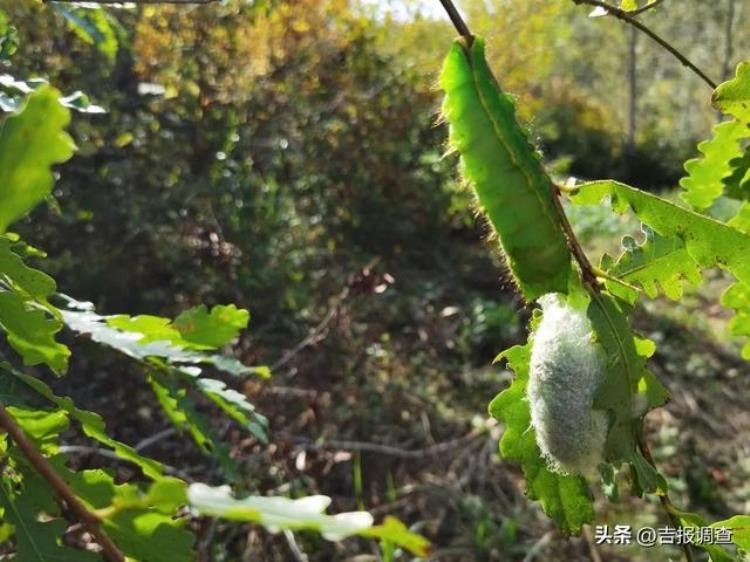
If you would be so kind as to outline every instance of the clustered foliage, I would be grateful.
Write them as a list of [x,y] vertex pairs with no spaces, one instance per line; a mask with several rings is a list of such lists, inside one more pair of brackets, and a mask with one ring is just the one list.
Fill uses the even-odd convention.
[[[224,482],[238,484],[238,464],[195,401],[200,395],[262,445],[269,443],[268,421],[242,394],[209,372],[238,380],[271,376],[267,366],[251,367],[220,352],[248,326],[249,312],[234,305],[193,306],[172,319],[153,315],[98,315],[92,303],[79,302],[58,292],[54,279],[25,263],[32,258],[43,259],[46,254],[22,241],[9,227],[51,195],[55,182],[52,166],[70,160],[77,148],[68,132],[72,110],[99,115],[105,111],[79,92],[66,97],[41,80],[24,81],[4,74],[3,110],[10,112],[0,127],[0,326],[9,346],[2,350],[2,401],[0,423],[6,431],[0,444],[4,458],[0,496],[3,539],[12,539],[16,560],[125,560],[193,560],[193,537],[187,528],[192,518],[204,515],[257,523],[274,532],[302,529],[314,530],[331,541],[357,535],[380,541],[386,554],[400,546],[420,556],[427,552],[428,543],[391,516],[378,526],[366,511],[326,515],[331,499],[323,495],[298,498],[247,496],[248,490],[234,488],[246,498],[236,499],[230,487],[191,483],[137,449],[112,437],[98,414],[79,408],[70,397],[60,396],[32,368],[46,367],[59,376],[66,374],[72,352],[58,337],[64,329],[129,357],[139,365],[161,408],[177,429],[188,434],[203,453],[214,458]],[[144,482],[119,484],[111,470],[72,470],[59,438],[72,425],[78,426],[83,434],[111,455],[138,468]],[[93,44],[110,60],[117,55],[118,22],[100,8],[56,7],[79,35]],[[82,526],[70,532],[67,518],[78,519]],[[7,26],[3,41],[15,38],[15,29]],[[118,139],[118,147],[124,147],[134,139]],[[95,542],[90,544],[82,532],[89,531]],[[212,170],[194,170],[197,177]]]
[[[477,201],[497,233],[520,291],[529,298],[540,297],[538,279],[528,274],[544,257],[538,237],[549,225],[549,209],[557,209],[555,223],[558,236],[566,236],[578,269],[568,277],[570,258],[558,269],[565,275],[567,287],[557,293],[540,298],[542,318],[535,317],[529,342],[501,353],[517,376],[510,388],[500,393],[490,405],[490,413],[506,425],[500,448],[503,455],[520,462],[526,477],[527,491],[566,532],[578,533],[594,516],[590,484],[599,469],[604,489],[618,486],[615,475],[624,464],[630,467],[632,493],[660,495],[672,523],[687,527],[706,525],[697,515],[681,512],[671,503],[666,479],[657,470],[643,435],[642,424],[647,411],[663,404],[669,395],[645,364],[655,350],[654,343],[634,335],[628,319],[642,291],[652,298],[662,292],[679,299],[683,282],[701,282],[700,270],[720,266],[738,279],[721,301],[740,312],[730,327],[734,334],[747,335],[744,310],[750,246],[744,227],[747,202],[743,203],[736,217],[724,224],[702,213],[722,194],[744,201],[743,187],[747,169],[744,154],[750,134],[747,105],[749,65],[741,64],[735,79],[718,87],[713,97],[714,106],[732,118],[716,127],[714,138],[698,146],[703,157],[687,162],[683,198],[694,211],[618,182],[602,181],[568,186],[555,193],[516,123],[513,107],[486,70],[481,39],[466,36],[457,42],[445,62],[441,83],[446,95],[445,114],[451,126],[451,143],[461,155],[463,175],[476,191]],[[552,201],[568,192],[573,205],[595,205],[607,200],[615,213],[633,212],[643,223],[647,238],[641,246],[628,243],[619,259],[604,256],[598,269],[591,266],[568,224],[562,205],[553,206]],[[733,529],[739,557],[750,546],[746,529],[750,516],[740,515],[712,525]],[[699,544],[715,561],[734,559],[731,553],[714,544]],[[554,235],[544,233],[548,248],[554,247]],[[470,131],[484,130],[480,140],[471,137]],[[503,167],[492,172],[497,154]],[[509,202],[497,209],[495,201],[505,198]],[[491,138],[497,150],[485,150]],[[518,247],[536,250],[518,255]],[[638,3],[630,2],[626,8],[636,11]],[[546,280],[556,279],[549,271]]]

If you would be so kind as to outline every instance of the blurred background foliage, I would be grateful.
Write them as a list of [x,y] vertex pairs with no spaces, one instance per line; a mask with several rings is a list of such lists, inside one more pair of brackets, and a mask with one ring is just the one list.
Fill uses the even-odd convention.
[[[435,87],[440,62],[455,32],[430,3],[338,0],[280,0],[254,4],[237,0],[198,6],[144,6],[91,10],[33,0],[0,0],[0,7],[16,30],[19,46],[2,70],[16,76],[44,76],[64,92],[82,90],[107,113],[77,115],[71,129],[80,151],[61,171],[52,203],[16,227],[25,239],[49,252],[45,266],[68,295],[93,300],[100,311],[174,315],[191,305],[231,302],[252,311],[251,331],[237,343],[234,353],[253,364],[268,363],[275,374],[270,384],[245,387],[271,419],[275,445],[235,440],[233,453],[244,460],[248,488],[269,491],[289,480],[297,490],[321,490],[348,508],[358,505],[399,515],[434,540],[441,560],[521,560],[542,543],[564,561],[592,557],[590,542],[555,540],[548,522],[522,499],[517,471],[494,456],[498,429],[485,421],[486,403],[509,377],[488,365],[498,351],[521,339],[529,310],[520,304],[466,192],[456,181],[454,156],[444,156],[445,128],[438,120],[440,94]],[[674,189],[685,161],[716,120],[705,85],[650,42],[609,18],[591,18],[570,0],[489,0],[461,3],[474,30],[488,38],[490,61],[504,88],[517,96],[520,114],[556,174],[590,178],[615,177],[652,191]],[[750,46],[745,33],[750,11],[743,1],[673,0],[643,18],[717,80],[728,75]],[[169,425],[126,380],[134,374],[113,359],[89,354],[72,365],[67,392],[96,398],[116,436],[136,441]],[[289,560],[284,540],[218,527],[200,549],[206,560]],[[718,468],[695,465],[709,437],[663,432],[663,447],[680,447],[687,460],[672,470],[683,491],[712,489]],[[573,220],[592,247],[609,249],[638,225],[589,211]],[[706,371],[706,361],[725,361],[713,370],[739,368],[730,351],[696,348],[702,362],[664,346],[662,375],[682,379],[688,359]],[[642,312],[643,331],[662,341],[692,314],[679,310],[666,320],[659,309]],[[725,498],[710,494],[711,510],[727,502],[740,511],[750,494],[742,485],[727,484]],[[306,536],[303,545],[316,561],[349,553]],[[160,443],[162,460],[181,467],[192,453],[167,442]],[[709,407],[698,412],[678,395],[675,408],[684,415],[712,415]],[[429,447],[456,439],[456,445],[438,454]],[[398,448],[403,453],[373,450],[372,443]],[[195,468],[210,477],[213,467]]]

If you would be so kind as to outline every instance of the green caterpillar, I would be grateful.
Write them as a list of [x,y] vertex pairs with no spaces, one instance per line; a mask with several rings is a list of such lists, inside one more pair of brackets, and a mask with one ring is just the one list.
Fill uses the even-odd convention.
[[483,40],[476,38],[468,48],[461,38],[455,42],[443,65],[440,82],[445,94],[443,113],[450,126],[450,143],[461,155],[462,176],[473,186],[479,201],[498,235],[516,283],[529,301],[549,292],[566,293],[571,265],[571,257],[555,206],[552,182],[543,170],[538,154],[530,145],[527,136],[516,120],[514,103],[510,97],[501,92],[486,63]]

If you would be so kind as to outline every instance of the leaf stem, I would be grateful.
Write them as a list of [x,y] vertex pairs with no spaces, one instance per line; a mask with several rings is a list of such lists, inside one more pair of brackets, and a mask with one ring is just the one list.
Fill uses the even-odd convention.
[[631,284],[624,280],[605,271],[598,267],[593,266],[593,271],[597,277],[616,283],[635,291],[639,293],[641,292],[641,289]]
[[110,562],[124,562],[125,558],[111,539],[100,527],[100,519],[85,507],[68,484],[55,470],[41,453],[35,447],[2,404],[0,404],[0,427],[4,428],[34,468],[50,485],[60,499],[64,501],[69,509],[95,538],[98,543],[102,548],[105,558]]
[[600,0],[573,0],[574,3],[579,5],[584,4],[604,9],[608,14],[634,27],[648,36],[680,61],[683,65],[691,70],[713,89],[717,89],[717,84],[704,72],[699,68],[676,48],[655,32],[638,20],[635,15],[644,11],[643,9],[638,12],[627,12],[604,1]]
[[[678,509],[671,501],[667,492],[665,490],[664,494],[659,494],[659,498],[662,506],[674,528],[684,528],[675,513]],[[656,465],[652,455],[648,444],[645,440],[641,432],[639,432],[638,439],[638,445],[641,452],[648,463],[656,470]],[[681,544],[687,562],[694,562],[693,554],[689,543],[684,542]]]
[[559,191],[555,191],[552,195],[553,202],[557,212],[558,218],[565,234],[569,249],[580,268],[583,282],[594,293],[599,292],[600,286],[594,268],[590,262],[577,238],[563,207],[562,204]]

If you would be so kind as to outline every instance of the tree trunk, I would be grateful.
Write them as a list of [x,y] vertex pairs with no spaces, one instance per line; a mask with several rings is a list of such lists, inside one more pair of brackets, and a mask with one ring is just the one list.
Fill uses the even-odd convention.
[[631,26],[629,40],[628,79],[629,88],[628,111],[628,124],[625,151],[627,158],[627,171],[629,175],[632,171],[632,158],[635,152],[636,146],[638,100],[637,65],[637,53],[638,31]]
[[736,14],[736,0],[728,0],[728,5],[725,29],[725,40],[724,59],[722,71],[722,79],[725,81],[731,77],[732,67],[732,62],[734,54],[733,31]]

